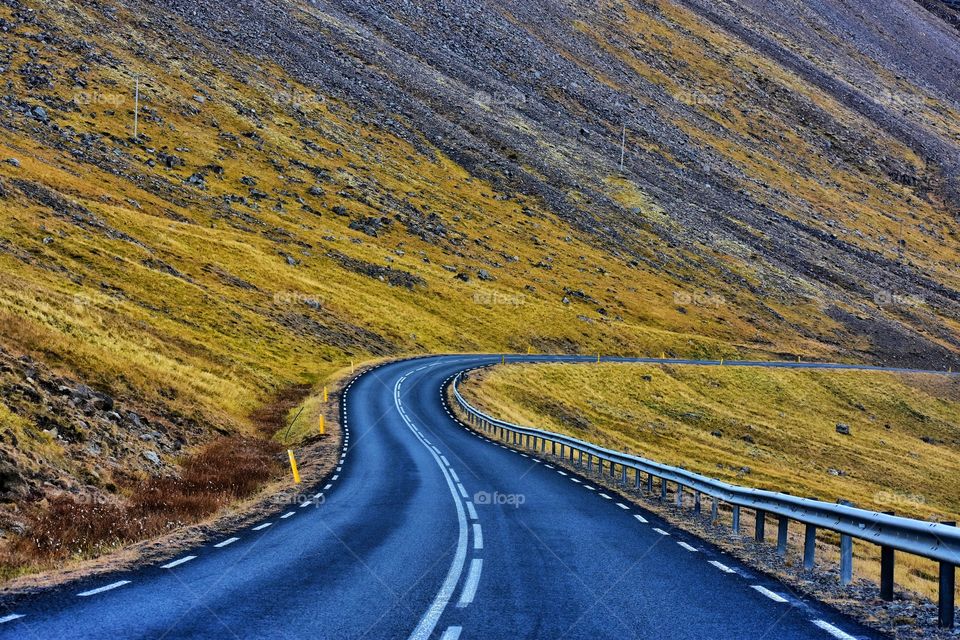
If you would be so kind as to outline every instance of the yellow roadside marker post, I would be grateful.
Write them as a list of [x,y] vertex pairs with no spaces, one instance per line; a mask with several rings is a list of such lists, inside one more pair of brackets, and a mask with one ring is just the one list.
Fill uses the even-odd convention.
[[328,390],[327,386],[324,386],[323,391],[323,401],[324,403],[328,402]]
[[599,365],[601,357],[599,353],[597,355],[597,362]]
[[320,435],[325,435],[325,420],[324,415],[321,414],[319,418],[319,431]]
[[501,358],[501,364],[505,364],[505,355],[502,355]]
[[295,485],[301,483],[301,479],[299,473],[294,453],[292,449],[288,449],[288,455],[292,471]]
[[724,359],[722,356],[720,360],[720,365],[722,366],[724,363]]

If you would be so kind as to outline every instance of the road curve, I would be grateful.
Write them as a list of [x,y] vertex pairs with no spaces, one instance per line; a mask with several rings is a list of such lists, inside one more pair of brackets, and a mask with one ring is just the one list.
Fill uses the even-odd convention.
[[[471,638],[877,638],[878,634],[750,569],[710,545],[673,527],[650,512],[620,502],[582,478],[488,441],[454,420],[443,400],[442,387],[459,371],[500,361],[498,356],[432,356],[380,366],[352,382],[342,404],[346,428],[342,460],[333,476],[309,493],[310,502],[288,507],[241,531],[224,531],[222,537],[158,565],[78,582],[36,595],[6,600],[0,609],[0,637],[24,639],[75,638]],[[837,365],[776,363],[772,366],[833,368]],[[554,362],[559,357],[524,358]],[[670,360],[675,363],[708,364],[696,361]]]

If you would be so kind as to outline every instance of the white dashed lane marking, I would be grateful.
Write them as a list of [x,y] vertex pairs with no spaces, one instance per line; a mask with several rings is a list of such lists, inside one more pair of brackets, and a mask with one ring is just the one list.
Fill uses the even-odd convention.
[[295,515],[295,512],[291,512],[288,512],[281,516],[281,519],[285,519]]
[[6,623],[17,619],[25,617],[24,614],[10,614],[0,618],[0,624]]
[[617,506],[620,507],[621,509],[628,510],[629,510],[629,508],[626,504],[617,502]]
[[76,595],[80,597],[88,597],[120,587],[130,583],[130,580],[121,580],[98,588],[82,592]]
[[161,568],[166,569],[170,569],[183,564],[192,560],[197,557],[193,555],[189,555],[191,556],[186,556],[177,560],[173,561],[161,566]]
[[678,540],[677,544],[688,551],[693,552],[697,552],[698,550],[694,547],[684,542]]
[[725,573],[735,573],[735,571],[726,565],[716,560],[712,560],[708,563]]
[[441,637],[441,640],[459,640],[460,636],[462,632],[462,627],[458,626],[449,626],[445,631]]
[[260,531],[269,527],[272,525],[272,522],[267,522],[255,527],[253,527],[252,531]]
[[671,534],[659,528],[655,528],[652,530],[659,534],[664,536],[668,536]]
[[233,537],[214,545],[215,548],[222,548],[227,546],[239,540],[237,537]]
[[477,520],[478,516],[474,506],[473,502],[467,500],[466,505],[469,516],[471,520]]
[[836,627],[822,620],[813,620],[812,623],[829,634],[833,637],[839,640],[857,640],[855,637],[848,634]]
[[459,609],[467,606],[473,602],[479,582],[483,563],[483,559],[472,559],[467,577],[457,605]]
[[483,550],[483,537],[481,525],[477,523],[473,523],[474,545],[474,550]]
[[640,515],[634,515],[635,518],[640,522],[645,524],[649,522],[645,519],[645,518]]
[[751,588],[757,591],[768,598],[776,602],[783,603],[789,602],[788,600],[778,594],[771,591],[760,585],[752,585]]

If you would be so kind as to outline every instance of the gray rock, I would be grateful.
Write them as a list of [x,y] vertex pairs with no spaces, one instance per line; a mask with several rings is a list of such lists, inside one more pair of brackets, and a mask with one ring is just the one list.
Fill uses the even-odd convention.
[[156,465],[160,465],[161,461],[158,454],[151,450],[146,450],[142,452],[142,456],[147,460],[152,463]]
[[851,435],[851,430],[849,425],[844,423],[836,423],[836,433],[843,435]]
[[21,165],[20,161],[16,158],[8,158],[5,162],[18,169]]

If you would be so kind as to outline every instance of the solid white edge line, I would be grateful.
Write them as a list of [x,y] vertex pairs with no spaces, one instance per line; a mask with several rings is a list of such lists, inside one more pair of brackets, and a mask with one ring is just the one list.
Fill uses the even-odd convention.
[[789,602],[787,599],[772,591],[760,585],[751,585],[751,588],[757,591],[763,595],[776,602],[783,603]]
[[481,525],[478,523],[473,524],[474,543],[473,550],[482,550],[484,545],[483,544],[483,537]]
[[[442,463],[438,453],[431,448],[425,438],[416,432],[415,425],[403,414],[404,421],[418,439],[427,447],[441,471],[454,501],[457,514],[459,532],[456,551],[445,579],[431,604],[410,636],[410,640],[427,640],[432,636],[438,622],[451,599],[462,574],[467,554],[467,523],[462,500],[458,497],[455,485],[446,468]],[[400,386],[407,377],[406,375],[398,380],[394,388],[394,398],[398,411],[402,411],[400,396]]]
[[482,570],[483,560],[475,557],[471,562],[467,577],[457,605],[458,608],[464,608],[473,602],[479,582]]
[[811,621],[814,625],[823,630],[838,640],[857,640],[855,637],[824,621],[819,619]]
[[120,587],[130,583],[130,580],[122,580],[94,589],[83,592],[77,594],[78,597],[88,597],[94,595]]
[[193,555],[189,555],[174,561],[168,563],[161,566],[161,568],[166,569],[170,569],[183,564],[192,560],[198,557]]

